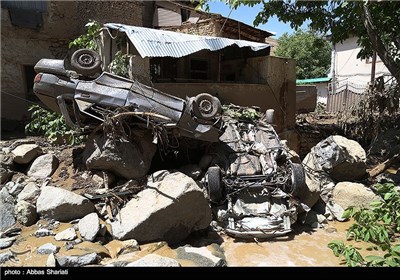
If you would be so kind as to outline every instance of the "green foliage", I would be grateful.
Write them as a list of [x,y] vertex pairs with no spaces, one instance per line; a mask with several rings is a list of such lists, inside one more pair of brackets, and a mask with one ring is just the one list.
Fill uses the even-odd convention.
[[347,233],[347,237],[359,241],[371,242],[379,246],[382,250],[386,252],[383,257],[377,256],[366,256],[365,259],[359,254],[358,249],[350,245],[346,245],[341,241],[332,241],[327,245],[337,257],[343,256],[347,265],[352,266],[400,266],[400,244],[393,245],[393,241],[395,237],[400,231],[400,195],[393,183],[386,183],[384,184],[374,184],[375,192],[383,199],[380,201],[371,202],[371,209],[360,209],[353,207],[347,208],[343,214],[343,218],[354,218],[355,223],[351,225]]
[[118,51],[115,55],[114,59],[110,64],[110,71],[115,74],[124,77],[129,78],[129,68],[128,66],[129,62],[129,58],[127,54],[122,54],[122,51]]
[[331,47],[329,43],[316,33],[310,30],[306,31],[299,29],[293,35],[283,34],[278,40],[278,46],[275,52],[276,57],[277,56],[287,57],[296,59],[296,75],[297,79],[302,79],[322,77],[327,76],[330,67],[331,59]]
[[83,34],[69,43],[69,48],[74,48],[79,49],[83,48],[90,49],[97,51],[98,49],[98,45],[96,41],[96,39],[99,34],[101,26],[97,21],[91,20],[85,25],[87,27],[87,31],[86,34]]
[[32,105],[28,111],[32,111],[31,117],[31,121],[25,126],[26,133],[41,134],[48,138],[50,142],[55,144],[57,143],[78,144],[82,143],[84,140],[84,136],[77,136],[75,132],[68,128],[62,115],[58,113],[49,111],[37,105]]
[[222,106],[222,109],[226,115],[228,115],[233,118],[238,120],[245,121],[251,121],[249,122],[255,121],[260,119],[260,112],[259,112],[253,108],[237,106],[232,104],[226,104]]

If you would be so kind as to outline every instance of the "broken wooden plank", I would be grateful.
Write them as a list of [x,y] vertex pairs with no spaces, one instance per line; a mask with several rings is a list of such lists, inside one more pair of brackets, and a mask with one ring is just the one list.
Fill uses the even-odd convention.
[[391,165],[400,160],[400,154],[396,154],[391,158],[377,165],[368,172],[370,177],[374,177],[382,173],[391,166]]

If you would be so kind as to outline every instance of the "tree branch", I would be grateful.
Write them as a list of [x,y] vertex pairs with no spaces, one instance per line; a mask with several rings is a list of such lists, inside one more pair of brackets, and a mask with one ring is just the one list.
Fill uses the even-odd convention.
[[390,55],[387,49],[379,36],[373,23],[371,14],[368,7],[368,4],[364,4],[363,7],[363,14],[362,12],[363,23],[373,47],[376,51],[383,62],[390,72],[396,79],[399,85],[400,83],[400,65],[398,65]]

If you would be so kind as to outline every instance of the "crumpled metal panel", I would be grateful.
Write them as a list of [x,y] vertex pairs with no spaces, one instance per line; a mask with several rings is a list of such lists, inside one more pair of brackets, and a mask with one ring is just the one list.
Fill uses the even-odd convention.
[[173,57],[178,58],[203,50],[216,51],[232,45],[236,45],[241,48],[244,47],[249,47],[254,51],[258,51],[270,47],[269,44],[254,42],[243,40],[238,40],[219,37],[203,36],[181,33],[170,31],[160,30],[114,23],[108,23],[103,26],[111,29],[115,29],[126,33],[131,42],[136,48],[141,56],[142,57]]

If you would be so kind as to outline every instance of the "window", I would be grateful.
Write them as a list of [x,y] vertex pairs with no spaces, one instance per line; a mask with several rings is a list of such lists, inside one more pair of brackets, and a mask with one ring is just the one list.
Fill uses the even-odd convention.
[[181,9],[181,18],[182,22],[184,22],[188,20],[189,20],[190,16],[190,11],[185,9]]
[[41,28],[43,24],[42,13],[47,11],[47,1],[1,1],[1,7],[9,10],[11,22],[14,26],[30,28],[35,29]]
[[206,60],[195,59],[191,59],[190,64],[190,78],[192,79],[196,79],[207,80],[208,78],[208,61]]

